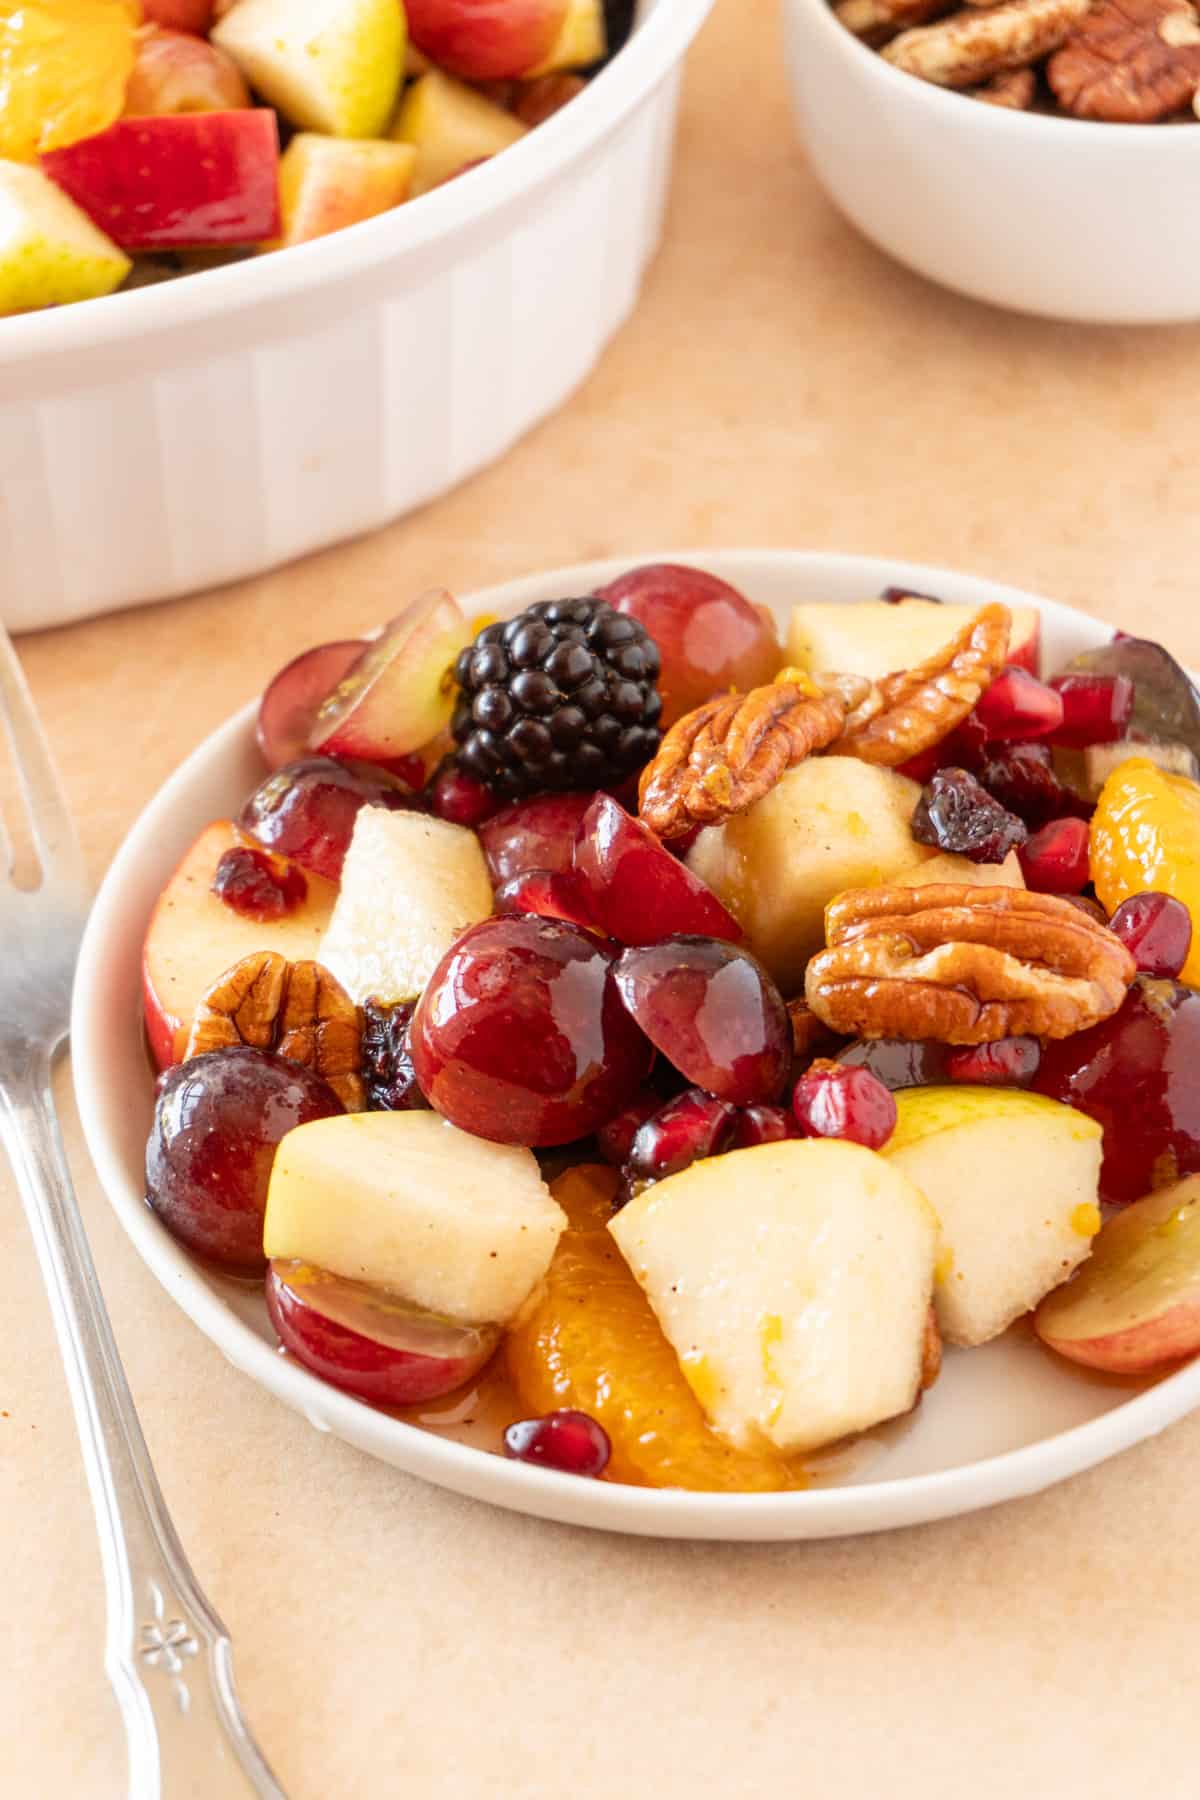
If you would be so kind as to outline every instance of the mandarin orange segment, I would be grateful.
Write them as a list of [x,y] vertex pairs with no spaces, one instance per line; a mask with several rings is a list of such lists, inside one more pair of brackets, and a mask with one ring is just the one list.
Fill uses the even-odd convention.
[[121,116],[135,52],[135,33],[141,17],[137,0],[0,0],[0,157],[20,161],[100,132]]
[[1089,844],[1090,874],[1100,900],[1110,914],[1122,901],[1139,892],[1157,890],[1174,896],[1188,908],[1193,922],[1192,948],[1180,976],[1189,985],[1200,986],[1200,785],[1183,775],[1168,773],[1145,757],[1134,757],[1120,764],[1104,783],[1091,824]]
[[523,1407],[532,1415],[570,1407],[589,1413],[604,1427],[612,1443],[612,1457],[604,1478],[633,1485],[719,1491],[776,1491],[804,1485],[803,1477],[770,1451],[743,1451],[721,1440],[710,1428],[648,1303],[607,1229],[617,1178],[611,1169],[591,1166],[570,1170],[551,1189],[569,1217],[539,1300],[507,1339],[509,1372]]

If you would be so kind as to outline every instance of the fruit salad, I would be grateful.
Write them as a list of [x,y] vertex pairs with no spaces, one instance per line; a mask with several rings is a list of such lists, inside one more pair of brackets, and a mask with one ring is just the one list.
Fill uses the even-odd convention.
[[633,0],[21,0],[0,0],[0,315],[92,298],[265,251],[304,243],[407,203],[504,150],[569,102],[623,42],[633,24]]
[[484,1418],[489,1448],[552,1472],[650,1486],[766,1493],[805,1485],[817,1453],[913,1413],[942,1364],[1017,1327],[1033,1355],[1144,1377],[1200,1350],[1200,966],[1200,708],[1188,677],[1160,645],[1125,636],[1045,673],[1035,609],[947,604],[898,589],[855,605],[796,604],[782,643],[771,613],[701,568],[634,567],[598,592],[537,602],[513,617],[469,620],[445,590],[423,595],[371,637],[318,645],[282,668],[261,699],[256,727],[264,774],[235,815],[206,826],[157,900],[144,945],[147,1047],[159,1071],[146,1166],[147,1200],[167,1230],[219,1275],[261,1283],[283,1353],[358,1400],[424,1422]]

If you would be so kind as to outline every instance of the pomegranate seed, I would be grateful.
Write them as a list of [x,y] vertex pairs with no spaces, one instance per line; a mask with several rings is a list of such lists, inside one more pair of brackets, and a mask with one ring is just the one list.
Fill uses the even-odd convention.
[[505,1452],[512,1459],[553,1469],[559,1472],[594,1478],[600,1475],[611,1457],[611,1441],[601,1425],[589,1415],[578,1410],[563,1409],[535,1418],[510,1424],[504,1434]]
[[1110,929],[1119,937],[1133,956],[1139,973],[1160,978],[1176,978],[1190,955],[1193,923],[1188,909],[1178,899],[1159,891],[1146,891],[1133,896],[1118,906],[1109,922]]
[[586,884],[573,870],[555,871],[533,869],[516,876],[501,885],[495,892],[496,913],[521,913],[568,921],[587,927],[595,927],[595,921]]
[[494,815],[498,803],[489,789],[451,761],[442,765],[433,780],[430,790],[431,811],[437,818],[469,828],[474,828]]
[[680,1171],[695,1161],[716,1154],[726,1147],[734,1125],[735,1111],[732,1105],[692,1086],[671,1100],[640,1126],[634,1137],[627,1166],[629,1175],[635,1183],[659,1180]]
[[1063,723],[1064,702],[1058,693],[1018,666],[1008,665],[978,700],[974,712],[991,740],[1025,741],[1046,736],[1057,731]]
[[796,1138],[801,1135],[793,1115],[782,1107],[761,1104],[744,1107],[739,1111],[730,1148],[739,1149]]
[[1011,850],[1024,843],[1028,834],[1023,822],[994,799],[967,770],[956,768],[939,769],[924,788],[911,817],[912,837],[918,842],[945,852],[960,853],[976,864],[1001,864]]
[[1035,833],[1018,852],[1027,888],[1037,892],[1070,896],[1080,892],[1089,879],[1088,847],[1090,830],[1085,820],[1070,817],[1053,820]]
[[596,1132],[597,1147],[606,1161],[617,1167],[623,1165],[629,1157],[637,1130],[664,1105],[662,1096],[653,1089],[646,1089]]
[[299,907],[307,897],[307,882],[301,869],[283,859],[249,847],[235,846],[224,853],[218,862],[212,885],[212,892],[233,910],[245,916],[261,920],[281,918]]
[[1117,741],[1124,736],[1132,716],[1134,701],[1134,685],[1128,676],[1075,673],[1053,678],[1049,686],[1061,696],[1063,704],[1063,723],[1052,733],[1052,742],[1062,746],[1080,748]]
[[1031,1082],[1037,1071],[1041,1060],[1041,1045],[1037,1037],[1022,1035],[1002,1039],[980,1045],[948,1048],[943,1065],[946,1077],[953,1081],[981,1085],[1023,1086]]
[[791,1106],[802,1135],[845,1139],[871,1149],[878,1149],[889,1140],[896,1125],[897,1109],[892,1093],[869,1069],[819,1061],[797,1080]]

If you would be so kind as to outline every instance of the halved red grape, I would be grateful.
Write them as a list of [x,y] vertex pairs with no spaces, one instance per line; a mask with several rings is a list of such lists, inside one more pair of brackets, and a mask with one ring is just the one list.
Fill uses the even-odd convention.
[[626,1007],[654,1046],[694,1084],[738,1106],[773,1102],[781,1093],[792,1059],[792,1027],[784,1002],[769,974],[750,953],[720,940],[697,936],[674,936],[659,944],[626,949],[615,964],[614,977]]
[[495,1352],[501,1333],[496,1325],[468,1326],[419,1311],[381,1288],[349,1280],[302,1262],[275,1260],[268,1267],[264,1294],[272,1324],[284,1347],[314,1373],[335,1386],[375,1405],[404,1406],[441,1397],[475,1377]]
[[495,908],[498,913],[522,913],[568,920],[584,926],[594,926],[595,922],[586,885],[575,870],[567,869],[561,871],[529,870],[502,884],[495,892]]
[[1147,891],[1132,896],[1117,907],[1109,921],[1109,927],[1122,941],[1134,957],[1139,972],[1153,977],[1173,978],[1178,976],[1189,955],[1192,937],[1192,920],[1188,908],[1178,899],[1160,891]]
[[263,1269],[262,1224],[271,1170],[278,1141],[292,1128],[345,1111],[334,1091],[304,1067],[245,1045],[207,1053],[171,1067],[159,1079],[155,1114],[146,1151],[146,1189],[148,1202],[174,1236],[190,1249],[231,1269],[252,1273]]
[[496,887],[532,870],[556,872],[572,868],[577,831],[595,796],[590,792],[565,792],[540,795],[505,807],[479,827],[479,835],[493,883]]
[[276,769],[304,757],[317,711],[366,647],[364,640],[340,640],[316,646],[293,659],[272,679],[261,698],[256,726],[256,741],[269,768]]
[[548,1147],[590,1134],[628,1104],[643,1083],[652,1058],[650,1045],[624,1008],[612,976],[613,949],[579,926],[529,915],[506,915],[484,920],[461,935],[434,972],[419,1001],[408,1036],[417,1079],[430,1104],[462,1129],[499,1142]]
[[242,830],[268,849],[289,857],[330,880],[339,880],[358,812],[365,804],[394,810],[417,809],[422,805],[404,782],[371,765],[342,762],[326,757],[311,757],[279,769],[258,787],[244,805],[239,821]]
[[1027,1086],[1037,1073],[1041,1057],[1041,1043],[1037,1037],[1021,1035],[972,1046],[947,1047],[944,1066],[946,1079],[976,1085]]
[[619,942],[628,945],[654,944],[679,933],[738,942],[743,931],[714,894],[688,869],[669,854],[651,831],[610,796],[599,793],[580,822],[575,845],[575,866],[587,884],[592,907],[600,927]]

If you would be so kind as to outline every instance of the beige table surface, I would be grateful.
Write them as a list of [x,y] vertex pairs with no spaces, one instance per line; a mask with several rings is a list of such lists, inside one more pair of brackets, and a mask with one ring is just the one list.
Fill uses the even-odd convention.
[[[1200,1418],[1044,1496],[950,1523],[862,1540],[759,1548],[621,1540],[509,1516],[428,1488],[313,1431],[230,1368],[142,1268],[99,1193],[67,1101],[68,1137],[96,1257],[150,1445],[185,1542],[235,1638],[240,1689],[292,1800],[719,1794],[1023,1800],[1183,1800],[1200,1792],[1200,1720],[1192,1674],[1200,1593]],[[22,648],[98,876],[136,811],[192,744],[310,640],[354,633],[434,581],[466,588],[549,564],[668,545],[811,546],[943,561],[1035,588],[1200,655],[1196,592],[1197,333],[1080,330],[1012,318],[943,294],[881,258],[836,217],[804,168],[787,113],[771,0],[720,0],[690,64],[667,239],[638,313],[575,401],[490,473],[375,538],[232,590],[24,640]],[[31,1248],[11,1181],[0,1171],[0,1567],[0,1794],[31,1800],[123,1792],[123,1746],[101,1668],[101,1581],[74,1431]]]

